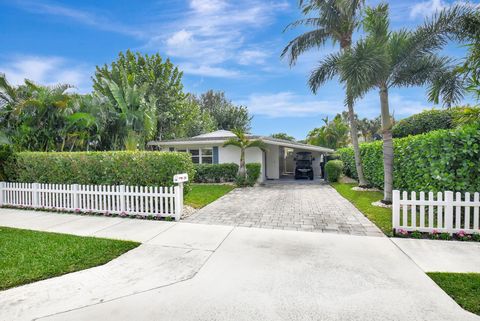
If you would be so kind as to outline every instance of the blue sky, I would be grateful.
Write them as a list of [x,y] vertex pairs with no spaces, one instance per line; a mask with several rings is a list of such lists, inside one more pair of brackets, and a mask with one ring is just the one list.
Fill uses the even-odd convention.
[[[236,103],[246,105],[253,116],[252,132],[265,135],[277,132],[286,132],[301,140],[310,130],[322,124],[322,118],[344,111],[342,87],[334,81],[321,88],[317,95],[312,95],[305,83],[310,71],[323,56],[338,49],[330,45],[320,50],[306,53],[293,68],[279,58],[283,47],[302,30],[282,32],[287,23],[300,18],[296,0],[245,0],[239,1],[211,0],[113,1],[33,1],[0,0],[0,29],[2,33],[2,45],[0,49],[0,71],[6,74],[11,83],[20,84],[25,77],[44,84],[67,83],[75,85],[77,91],[84,93],[91,91],[91,77],[97,65],[110,64],[119,52],[129,49],[146,53],[158,53],[169,58],[184,71],[184,82],[186,91],[198,94],[209,89],[221,90]],[[421,23],[425,17],[452,3],[445,0],[405,1],[390,1],[392,28],[411,28]],[[393,89],[390,94],[391,108],[398,119],[433,106],[427,101],[424,88]],[[362,117],[376,117],[379,113],[378,93],[372,92],[356,105],[356,112]],[[444,52],[460,59],[465,49],[452,43]],[[369,0],[367,4],[377,4],[377,0]],[[468,96],[464,102],[472,102]]]

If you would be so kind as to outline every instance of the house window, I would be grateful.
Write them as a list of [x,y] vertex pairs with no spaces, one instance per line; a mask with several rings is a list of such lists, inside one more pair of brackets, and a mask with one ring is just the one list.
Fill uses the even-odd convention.
[[201,149],[201,163],[204,164],[212,164],[213,162],[213,152],[212,148],[205,148]]
[[189,149],[189,153],[191,154],[192,162],[195,164],[199,164],[200,162],[200,154],[199,149]]
[[211,148],[203,148],[199,149],[193,148],[189,148],[187,149],[176,149],[177,152],[187,152],[191,154],[191,158],[193,163],[196,164],[212,164],[213,162],[213,149]]

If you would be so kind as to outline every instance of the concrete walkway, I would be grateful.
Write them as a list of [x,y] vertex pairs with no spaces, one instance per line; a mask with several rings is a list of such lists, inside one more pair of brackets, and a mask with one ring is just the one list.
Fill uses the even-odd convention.
[[[21,225],[25,227],[48,226],[44,229],[69,230],[72,234],[77,223],[79,233],[130,239],[145,239],[144,244],[105,265],[0,292],[0,320],[174,320],[406,320],[480,320],[480,318],[464,311],[432,281],[423,272],[415,263],[387,238],[343,235],[180,223],[114,219],[10,210],[0,210],[0,225]],[[147,231],[148,237],[142,236],[140,230],[134,227],[138,222]],[[68,217],[65,222],[52,226],[52,219]],[[90,229],[86,227],[85,218],[89,219]]]
[[480,243],[476,242],[445,241],[439,240],[407,239],[397,238],[390,239],[407,255],[426,272],[444,272],[467,273],[471,272],[476,273],[480,273]]
[[255,227],[275,229],[304,231],[323,232],[342,234],[378,236],[385,236],[382,232],[348,201],[341,196],[337,191],[330,186],[316,181],[306,184],[301,181],[293,181],[288,184],[278,183],[259,187],[236,189],[198,211],[185,221],[206,224],[218,224],[247,227]]

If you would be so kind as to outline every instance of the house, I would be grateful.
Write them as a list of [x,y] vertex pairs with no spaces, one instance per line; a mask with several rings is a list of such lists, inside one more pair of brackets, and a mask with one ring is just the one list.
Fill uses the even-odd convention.
[[[317,178],[321,175],[320,164],[327,154],[333,153],[333,149],[269,137],[253,135],[246,135],[251,140],[258,139],[262,140],[266,145],[266,150],[264,151],[256,147],[252,148],[247,148],[245,153],[246,163],[261,163],[261,173],[260,181],[284,178],[293,177],[295,165],[294,158],[297,152],[311,152],[313,157],[315,158],[313,162],[314,174]],[[213,132],[188,138],[175,139],[171,140],[153,141],[148,143],[149,148],[165,151],[190,152],[193,163],[200,164],[208,164],[239,163],[240,155],[240,149],[235,146],[231,146],[223,147],[223,144],[229,139],[236,136],[231,132],[226,130],[219,130]]]

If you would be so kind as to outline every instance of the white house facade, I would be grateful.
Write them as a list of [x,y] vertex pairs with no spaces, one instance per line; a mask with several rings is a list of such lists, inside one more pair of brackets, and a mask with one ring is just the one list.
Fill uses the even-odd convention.
[[[311,152],[314,159],[313,163],[314,175],[318,178],[321,174],[321,163],[326,155],[333,153],[332,149],[311,145],[268,137],[252,135],[246,136],[252,140],[258,139],[263,141],[266,146],[265,152],[256,147],[252,148],[247,148],[245,153],[246,163],[261,163],[261,175],[258,181],[271,180],[293,177],[295,166],[294,158],[297,152]],[[165,151],[190,152],[193,163],[200,164],[211,164],[234,163],[239,164],[240,156],[240,149],[235,146],[222,146],[229,139],[236,136],[231,132],[224,130],[217,131],[188,138],[159,141],[153,141],[148,143],[149,148]]]

